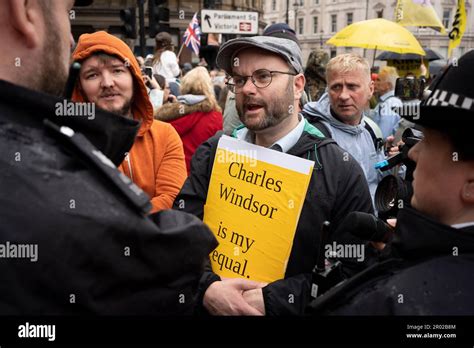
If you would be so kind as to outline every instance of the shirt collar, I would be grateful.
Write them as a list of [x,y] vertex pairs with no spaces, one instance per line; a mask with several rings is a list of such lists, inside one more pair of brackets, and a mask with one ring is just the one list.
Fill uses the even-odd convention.
[[460,229],[471,226],[474,226],[474,222],[465,222],[467,223],[462,223],[451,225],[451,227],[458,229]]
[[394,90],[391,90],[387,92],[380,97],[380,101],[384,101],[391,96],[394,96]]
[[[277,145],[281,148],[284,153],[288,152],[298,141],[303,133],[305,124],[305,118],[299,115],[299,122],[297,126],[287,134],[272,144],[269,148],[274,147]],[[236,132],[236,137],[239,139],[244,140],[250,143],[255,143],[255,136],[253,132],[244,127]]]

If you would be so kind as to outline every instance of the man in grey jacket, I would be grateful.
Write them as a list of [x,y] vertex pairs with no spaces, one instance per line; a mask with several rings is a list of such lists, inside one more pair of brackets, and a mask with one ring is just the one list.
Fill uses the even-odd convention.
[[384,160],[383,143],[380,130],[374,122],[363,114],[374,91],[374,85],[370,75],[370,66],[365,59],[356,54],[350,53],[337,56],[330,60],[326,69],[327,90],[317,102],[311,102],[306,104],[303,110],[303,115],[314,125],[324,133],[332,138],[346,151],[345,156],[352,155],[362,167],[368,183],[371,195],[373,200],[378,183],[384,175],[373,166],[378,162]]

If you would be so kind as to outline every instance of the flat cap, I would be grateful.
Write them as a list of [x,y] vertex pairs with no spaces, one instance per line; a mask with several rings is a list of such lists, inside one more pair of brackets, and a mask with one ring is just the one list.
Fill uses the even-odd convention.
[[298,45],[295,41],[283,38],[267,36],[254,36],[252,37],[238,38],[227,41],[219,50],[216,60],[218,66],[229,74],[232,74],[232,66],[234,58],[241,50],[248,48],[257,48],[271,52],[281,57],[298,73],[303,73],[302,54]]

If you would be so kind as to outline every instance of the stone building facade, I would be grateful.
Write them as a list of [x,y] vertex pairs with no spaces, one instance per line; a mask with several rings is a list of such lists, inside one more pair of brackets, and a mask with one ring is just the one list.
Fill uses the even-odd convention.
[[[305,62],[312,49],[324,48],[331,56],[342,53],[352,51],[363,54],[365,50],[358,48],[334,47],[328,46],[324,43],[337,32],[349,24],[367,19],[382,18],[393,20],[397,1],[393,0],[265,0],[263,5],[264,21],[268,24],[279,22],[287,22],[296,31],[301,43]],[[435,50],[446,58],[448,47],[448,36],[440,34],[429,28],[412,28],[407,28],[415,35],[422,45]],[[473,0],[466,0],[467,22],[467,27],[460,46],[454,50],[453,56],[457,57],[474,48],[474,27]],[[456,9],[457,0],[430,0],[441,21],[450,29]],[[365,55],[369,60],[373,59],[373,50],[366,50]]]
[[[181,39],[194,14],[204,8],[209,9],[232,11],[251,11],[259,13],[259,27],[263,28],[266,24],[263,20],[263,0],[168,0],[163,5],[170,10],[169,27],[169,31],[173,38],[177,52],[181,45]],[[137,6],[137,0],[94,0],[93,4],[87,7],[82,7],[74,8],[74,13],[71,19],[72,30],[75,41],[83,33],[88,33],[100,30],[105,30],[122,38],[121,27],[120,10]],[[189,50],[184,48],[180,56],[180,62],[197,62],[198,58]],[[148,37],[148,31],[146,31],[146,41],[147,53],[152,53],[154,46],[154,39]],[[148,27],[148,0],[144,0],[145,20],[145,26]],[[133,40],[126,39],[126,41],[137,50],[139,43],[139,39]],[[233,37],[229,35],[224,40]]]

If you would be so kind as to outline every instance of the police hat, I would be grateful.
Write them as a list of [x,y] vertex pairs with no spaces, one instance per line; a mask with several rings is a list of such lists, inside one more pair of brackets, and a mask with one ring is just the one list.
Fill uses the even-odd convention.
[[299,41],[296,35],[296,33],[288,24],[284,23],[276,23],[270,25],[266,27],[262,35],[265,36],[270,36],[284,38],[292,40],[298,44],[299,46]]
[[419,115],[405,115],[401,116],[408,120],[425,127],[434,128],[442,131],[447,128],[452,129],[459,129],[468,127],[474,120],[474,50],[471,50],[462,56],[459,60],[455,60],[435,79],[430,87],[431,92],[428,98],[422,101]]

